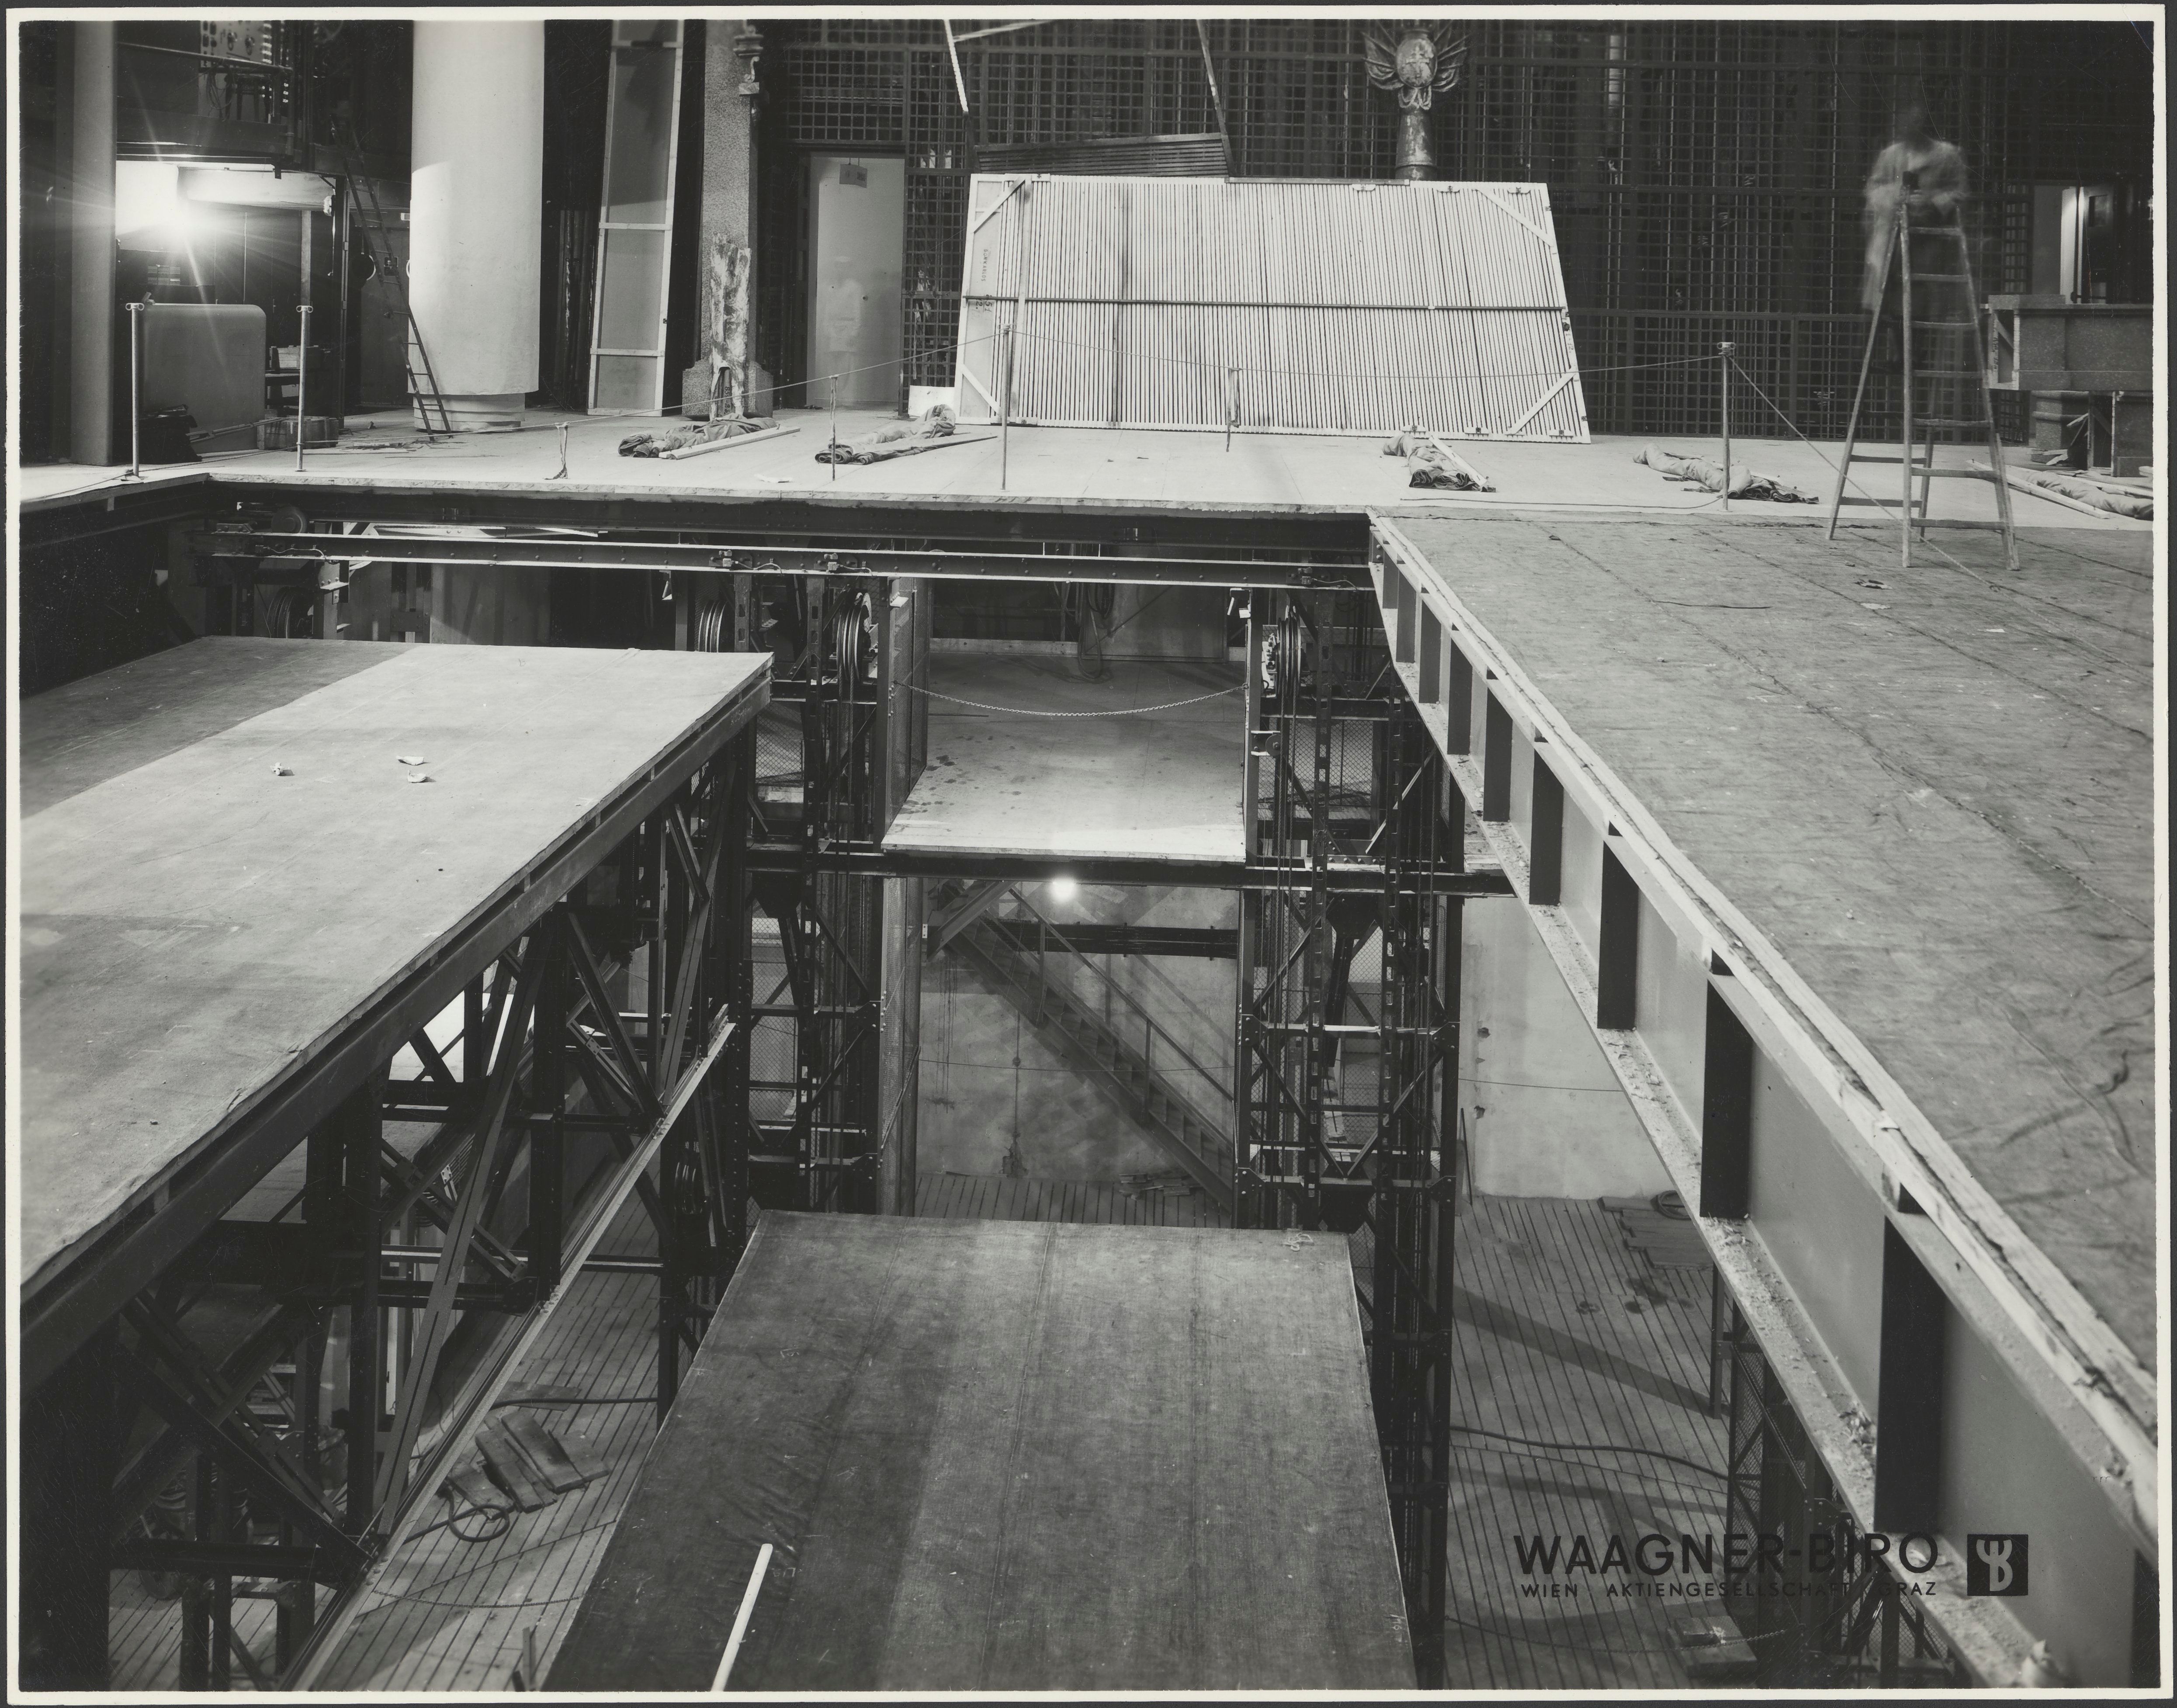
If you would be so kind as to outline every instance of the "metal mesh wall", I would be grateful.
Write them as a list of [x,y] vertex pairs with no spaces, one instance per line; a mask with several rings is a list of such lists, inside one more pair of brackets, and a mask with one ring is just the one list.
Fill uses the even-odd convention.
[[[1976,192],[1968,218],[1983,290],[2022,289],[2027,259],[2023,186],[2143,175],[2153,142],[2151,55],[2130,25],[2092,23],[1657,21],[1623,25],[1493,19],[1460,25],[1469,46],[1460,83],[1432,111],[1439,172],[1454,180],[1541,180],[1549,185],[1596,432],[1714,432],[1715,384],[1601,369],[1710,352],[1720,338],[1738,341],[1745,370],[1809,434],[1840,432],[1861,347],[1859,186],[1885,139],[1892,90],[1910,85],[1925,95],[1936,128],[1965,150]],[[1383,177],[1393,167],[1395,112],[1368,84],[1357,20],[1274,18],[1193,21],[1083,19],[966,41],[959,51],[970,111],[963,116],[941,27],[935,20],[813,20],[773,25],[785,122],[774,131],[794,145],[898,150],[908,161],[906,347],[910,384],[950,383],[967,172],[976,145],[1067,145],[1099,136],[1191,134],[1218,128],[1202,46],[1214,64],[1236,177]],[[1783,434],[1772,417],[1747,431]]]

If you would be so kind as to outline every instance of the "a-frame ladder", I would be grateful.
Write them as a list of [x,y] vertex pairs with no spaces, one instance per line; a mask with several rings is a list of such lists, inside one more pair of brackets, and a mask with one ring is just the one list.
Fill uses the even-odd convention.
[[[2007,567],[2017,569],[2016,538],[2003,452],[1988,389],[1985,356],[1966,232],[1956,218],[1915,223],[1910,211],[1916,177],[1906,172],[1885,256],[1881,290],[1886,297],[1891,269],[1900,270],[1899,310],[1902,351],[1900,379],[1901,456],[1867,455],[1856,449],[1883,318],[1878,310],[1869,333],[1832,497],[1826,537],[1833,539],[1844,505],[1888,506],[1873,497],[1846,495],[1853,464],[1884,464],[1901,468],[1901,565],[1910,568],[1915,529],[1923,537],[1927,527],[1982,526],[1963,519],[1932,519],[1928,516],[1929,491],[1934,477],[1989,480],[1994,487]],[[1989,467],[1935,467],[1934,431],[1938,428],[1978,428],[1986,437]],[[1941,271],[1914,276],[1912,250],[1913,237],[1934,237],[1955,249],[1955,264]],[[1916,319],[1915,283],[1943,287],[1929,293],[1937,305],[1963,303],[1962,316]],[[1916,367],[1923,352],[1950,365]],[[1924,408],[1919,389],[1929,386]],[[1968,354],[1972,366],[1956,365]]]
[[350,132],[351,148],[337,145],[348,189],[351,231],[359,229],[377,276],[385,280],[398,297],[405,323],[403,353],[407,386],[417,420],[428,436],[450,435],[454,432],[411,302],[405,268],[392,245],[385,215],[373,179],[365,170],[360,140]]

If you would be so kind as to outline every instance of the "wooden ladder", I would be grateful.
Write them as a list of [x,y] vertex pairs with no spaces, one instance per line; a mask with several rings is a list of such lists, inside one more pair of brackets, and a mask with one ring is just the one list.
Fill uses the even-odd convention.
[[410,300],[405,270],[393,250],[374,181],[363,171],[360,141],[351,134],[352,146],[339,149],[352,215],[361,227],[375,274],[386,281],[398,297],[406,325],[403,353],[407,386],[417,417],[427,436],[451,435],[454,431]]
[[[1903,173],[1896,217],[1891,228],[1880,291],[1886,296],[1891,269],[1901,269],[1899,308],[1902,350],[1900,379],[1901,456],[1862,454],[1856,449],[1884,317],[1879,308],[1870,330],[1833,493],[1826,537],[1834,540],[1841,510],[1847,505],[1888,509],[1881,499],[1845,494],[1854,463],[1892,465],[1901,467],[1901,566],[1910,569],[1915,528],[1923,538],[1929,527],[1978,527],[1967,519],[1930,519],[1928,498],[1934,478],[1977,478],[1994,483],[2007,568],[2019,567],[2010,491],[1987,383],[1985,355],[1966,233],[1956,218],[1915,224],[1910,213],[1916,175]],[[1936,238],[1955,248],[1955,266],[1921,276],[1917,282],[1941,287],[1931,294],[1937,303],[1963,303],[1962,316],[1916,320],[1912,240],[1916,235]],[[1979,428],[1987,438],[1989,468],[1934,467],[1934,431],[1937,428]],[[1934,349],[1952,363],[1969,352],[1972,366],[1916,366],[1916,356]],[[1924,409],[1918,390],[1922,381],[1930,387]],[[1963,413],[1970,399],[1978,412]],[[1922,439],[1916,456],[1915,430]]]

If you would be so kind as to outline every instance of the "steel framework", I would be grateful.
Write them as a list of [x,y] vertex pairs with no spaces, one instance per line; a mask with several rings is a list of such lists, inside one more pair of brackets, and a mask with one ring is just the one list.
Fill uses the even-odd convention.
[[[192,1574],[182,1682],[211,1685],[232,1672],[221,1601],[237,1574],[334,1585],[332,1599],[296,1594],[281,1622],[277,1683],[308,1683],[335,1646],[372,1565],[416,1524],[566,1275],[585,1263],[657,1274],[660,1411],[745,1240],[747,1205],[875,1211],[904,1159],[887,1156],[885,913],[897,891],[940,873],[1015,880],[1061,869],[1095,881],[1193,881],[1241,891],[1239,964],[1235,1191],[1241,1225],[1351,1237],[1371,1383],[1421,1680],[1441,1683],[1448,1520],[1454,1090],[1463,899],[1509,892],[1502,871],[1466,869],[1463,800],[1394,673],[1371,595],[1333,560],[1116,557],[700,545],[643,529],[481,539],[423,527],[335,548],[275,518],[276,534],[229,525],[192,538],[207,574],[244,588],[295,574],[331,599],[348,553],[617,568],[672,576],[680,645],[773,655],[771,712],[625,832],[608,856],[469,976],[457,1049],[422,1007],[402,1031],[421,1071],[356,1092],[311,1135],[299,1222],[222,1225],[59,1373],[53,1392],[145,1364],[194,1401],[195,1433],[171,1422],[159,1463],[132,1459],[112,1502],[116,1536],[193,1465],[192,1531],[99,1558]],[[892,810],[914,777],[899,767],[896,598],[922,586],[904,573],[1033,575],[1052,565],[1088,577],[1236,582],[1252,588],[1246,854],[1196,871],[1167,863],[913,855],[883,846]],[[254,1288],[266,1317],[243,1358],[174,1334],[176,1300],[209,1284]],[[336,1432],[313,1410],[328,1360],[389,1396],[375,1429],[350,1415]],[[597,1253],[610,1213],[638,1192],[658,1233],[657,1256]],[[476,1370],[445,1424],[425,1416],[437,1369]],[[385,1146],[385,1120],[432,1123],[436,1135],[411,1156]],[[276,1539],[234,1514],[229,1487],[281,1517]],[[292,1503],[281,1506],[269,1480],[294,1460]],[[123,1411],[159,1400],[139,1384]]]
[[[772,698],[798,717],[798,748],[763,760],[768,799],[757,798],[756,772],[747,779],[751,896],[776,929],[779,975],[761,1000],[751,1001],[750,1071],[734,1105],[757,1202],[780,1208],[876,1212],[880,1208],[882,1166],[880,1032],[884,1007],[879,943],[885,893],[880,876],[838,868],[839,853],[875,849],[883,829],[887,795],[892,656],[882,644],[877,614],[890,610],[893,582],[866,576],[792,577],[744,572],[705,577],[696,597],[690,641],[700,650],[761,650],[767,591],[800,641],[780,668]],[[783,1094],[782,1108],[768,1105],[765,1088]],[[754,929],[752,914],[735,926],[745,935]]]
[[[1464,803],[1395,674],[1371,603],[1356,595],[1256,595],[1250,646],[1250,755],[1245,796],[1253,857],[1276,874],[1269,887],[1242,892],[1236,1114],[1239,1226],[1334,1232],[1351,1238],[1373,1399],[1421,1688],[1442,1686],[1448,1543],[1454,1155],[1448,1114],[1455,1092],[1462,896],[1439,881],[1464,870]],[[1329,875],[1337,855],[1377,863],[1376,888],[1334,889]],[[1355,974],[1374,969],[1372,1011]]]
[[1729,1457],[1727,1472],[1726,1537],[1781,1537],[1781,1552],[1753,1556],[1743,1569],[1729,1573],[1723,1603],[1756,1656],[1755,1683],[1772,1689],[1960,1688],[1968,1677],[1922,1608],[1869,1547],[1735,1301],[1716,1351],[1728,1365]]
[[[149,1221],[185,1228],[182,1249],[161,1262],[143,1231],[93,1255],[96,1271],[25,1301],[26,1451],[23,1681],[35,1689],[106,1685],[108,1572],[125,1567],[174,1575],[182,1582],[181,1689],[307,1688],[358,1610],[374,1569],[436,1505],[499,1393],[579,1270],[651,1273],[657,1278],[657,1411],[661,1418],[746,1236],[747,1160],[724,1114],[745,1102],[748,1008],[746,821],[752,731],[687,754],[621,816],[614,842],[558,876],[561,892],[451,956],[440,980],[402,992],[366,1033],[376,1053],[328,1063],[335,1100],[297,1143],[255,1145],[205,1225],[180,1192]],[[237,1584],[280,1603],[271,1671],[232,1637]],[[270,1220],[221,1215],[269,1167],[299,1163],[299,1187]],[[631,1193],[647,1209],[655,1254],[598,1251]],[[120,1289],[118,1315],[96,1316]]]

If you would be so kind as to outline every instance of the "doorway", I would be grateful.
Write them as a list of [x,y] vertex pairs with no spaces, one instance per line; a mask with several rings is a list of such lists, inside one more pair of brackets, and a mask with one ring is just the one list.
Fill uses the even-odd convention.
[[827,407],[833,401],[830,376],[838,375],[837,401],[844,407],[897,405],[902,386],[904,164],[903,159],[817,153],[808,161],[811,257],[808,326],[808,401],[812,407]]

